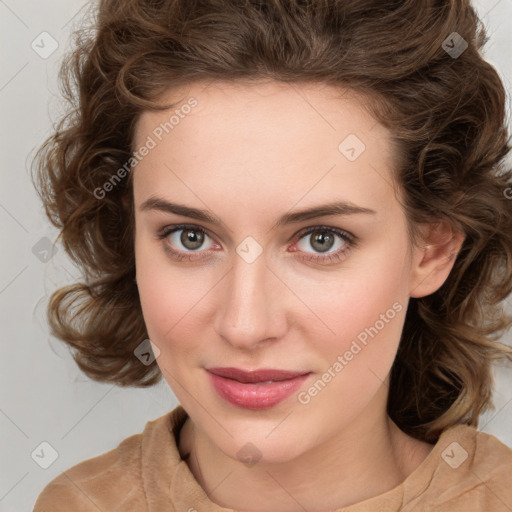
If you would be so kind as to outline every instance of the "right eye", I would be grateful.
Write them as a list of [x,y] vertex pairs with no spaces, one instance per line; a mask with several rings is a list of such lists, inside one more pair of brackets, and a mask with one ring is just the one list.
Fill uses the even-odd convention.
[[208,251],[210,249],[200,250],[207,239],[211,240],[211,246],[216,244],[203,229],[194,225],[176,225],[174,226],[167,226],[158,234],[158,238],[164,241],[164,248],[171,257],[178,260],[188,259],[190,261],[199,259],[205,257],[200,254]]

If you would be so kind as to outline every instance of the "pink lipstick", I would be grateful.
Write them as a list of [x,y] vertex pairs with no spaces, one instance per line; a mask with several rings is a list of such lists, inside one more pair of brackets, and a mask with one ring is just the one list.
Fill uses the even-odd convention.
[[283,401],[296,391],[312,372],[301,372],[271,369],[266,369],[247,371],[232,367],[226,368],[215,367],[207,369],[211,381],[214,388],[220,396],[235,406],[250,409],[262,409],[272,407]]

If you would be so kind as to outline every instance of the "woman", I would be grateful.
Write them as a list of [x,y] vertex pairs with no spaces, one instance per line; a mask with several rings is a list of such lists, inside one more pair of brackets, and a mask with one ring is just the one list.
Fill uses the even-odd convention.
[[510,148],[505,121],[505,90],[495,70],[479,55],[486,36],[469,1],[275,0],[242,2],[102,0],[93,34],[81,39],[63,70],[69,98],[77,107],[38,154],[38,186],[50,220],[59,227],[66,250],[84,270],[84,282],[56,291],[48,305],[52,333],[73,347],[77,365],[93,379],[125,386],[150,386],[163,376],[181,405],[107,453],[78,464],[50,482],[38,498],[34,511],[164,511],[294,511],[511,510],[512,450],[477,428],[479,414],[491,405],[491,362],[512,356],[512,350],[497,341],[511,324],[500,303],[512,291],[512,204],[508,198],[512,172],[502,164]]

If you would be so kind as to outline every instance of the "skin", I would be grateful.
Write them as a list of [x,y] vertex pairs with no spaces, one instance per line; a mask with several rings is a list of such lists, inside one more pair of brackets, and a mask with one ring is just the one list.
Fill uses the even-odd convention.
[[[136,280],[149,337],[160,351],[157,362],[167,382],[190,416],[181,431],[179,449],[197,480],[216,504],[237,510],[294,512],[306,510],[321,511],[347,506],[388,491],[410,476],[433,447],[407,436],[388,417],[386,411],[390,369],[395,357],[409,299],[432,294],[446,280],[463,239],[443,224],[422,226],[425,243],[414,247],[408,237],[406,219],[392,185],[393,154],[389,132],[364,110],[364,99],[351,91],[318,84],[289,85],[272,82],[195,84],[167,92],[165,100],[179,101],[177,108],[193,96],[199,103],[134,168]],[[210,384],[205,367],[230,366],[247,369],[273,368],[313,372],[299,391],[307,391],[348,349],[360,333],[377,322],[395,303],[402,307],[308,404],[300,403],[297,393],[270,409],[252,410],[235,407],[219,396]],[[339,261],[309,261],[305,258],[325,255],[303,230],[317,225],[341,229],[357,237],[357,245],[349,247]],[[275,225],[282,214],[341,200],[376,211],[372,214],[330,215],[286,225]],[[140,209],[145,200],[155,196],[194,208],[205,209],[223,221],[218,225],[163,211]],[[134,130],[134,149],[144,144],[159,124],[168,120],[171,111],[143,112]],[[194,250],[180,242],[180,232],[158,239],[162,227],[190,223],[207,232],[202,246]],[[366,144],[366,150],[354,161],[349,161],[337,148],[348,134],[354,134]],[[249,264],[235,250],[250,235],[263,250],[257,259]],[[236,453],[249,442],[257,448],[261,457],[252,467],[239,460]],[[197,260],[176,260],[164,250],[166,245]],[[349,245],[337,236],[330,253]]]

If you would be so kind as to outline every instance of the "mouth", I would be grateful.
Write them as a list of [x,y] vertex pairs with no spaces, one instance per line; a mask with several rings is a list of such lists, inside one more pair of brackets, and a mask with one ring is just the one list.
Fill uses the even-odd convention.
[[272,407],[284,401],[300,387],[312,372],[271,369],[264,369],[248,371],[230,367],[226,368],[215,367],[206,369],[213,387],[220,397],[237,407],[248,409],[263,409]]

